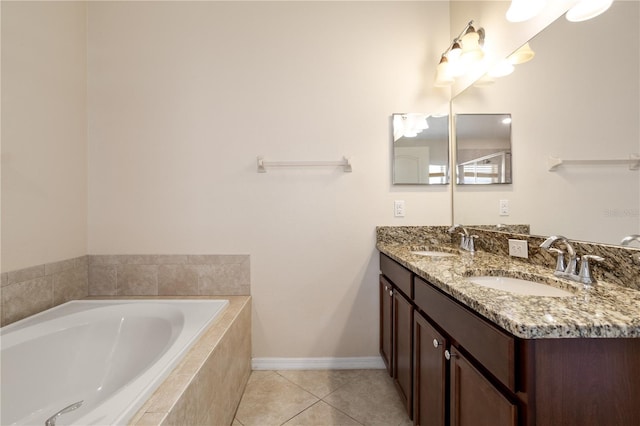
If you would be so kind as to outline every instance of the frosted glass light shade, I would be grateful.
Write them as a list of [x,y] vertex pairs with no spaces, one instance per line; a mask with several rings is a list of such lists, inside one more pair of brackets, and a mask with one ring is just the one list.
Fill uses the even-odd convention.
[[454,82],[454,78],[452,74],[450,69],[450,65],[446,57],[444,55],[436,69],[436,73],[435,86],[438,87],[444,87],[452,85]]
[[456,41],[453,45],[452,47],[446,55],[448,60],[451,62],[458,60],[460,58],[462,51],[460,44]]
[[566,19],[572,22],[579,22],[591,19],[605,12],[612,4],[614,0],[580,0],[577,4],[567,11],[566,15]]
[[510,62],[514,65],[522,64],[531,60],[535,56],[535,52],[531,49],[529,43],[526,43],[518,49],[512,54],[508,58]]
[[485,54],[479,44],[479,34],[471,27],[471,31],[467,32],[461,39],[462,47],[462,51],[461,58],[465,63],[469,63],[482,60]]
[[506,14],[506,19],[511,22],[522,22],[530,19],[536,16],[543,8],[545,6],[546,0],[512,0],[509,8]]
[[503,60],[491,69],[488,74],[492,77],[497,78],[501,77],[506,76],[512,73],[515,69],[512,63],[508,60]]

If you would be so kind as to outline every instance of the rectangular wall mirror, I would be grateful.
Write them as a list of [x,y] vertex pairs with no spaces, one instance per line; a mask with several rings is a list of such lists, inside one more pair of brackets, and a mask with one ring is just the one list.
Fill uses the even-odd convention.
[[392,115],[393,139],[393,184],[407,184],[436,185],[449,183],[449,115],[436,116],[419,113],[399,113]]
[[505,184],[512,183],[511,160],[511,114],[456,114],[455,119],[456,163],[456,184]]

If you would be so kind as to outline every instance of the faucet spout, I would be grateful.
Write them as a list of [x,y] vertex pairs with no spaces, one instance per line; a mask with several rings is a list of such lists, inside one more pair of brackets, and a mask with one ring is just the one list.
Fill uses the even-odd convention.
[[464,234],[466,236],[470,235],[469,234],[466,228],[463,226],[459,224],[454,224],[448,229],[448,233],[452,234],[456,229],[460,229]]
[[576,254],[575,250],[567,238],[561,235],[554,235],[556,236],[551,236],[544,241],[540,246],[541,248],[549,250],[553,244],[557,241],[565,245],[568,254],[571,258],[575,258]]
[[632,234],[625,237],[621,240],[621,245],[624,246],[628,246],[631,242],[636,241],[640,242],[640,235],[638,234]]

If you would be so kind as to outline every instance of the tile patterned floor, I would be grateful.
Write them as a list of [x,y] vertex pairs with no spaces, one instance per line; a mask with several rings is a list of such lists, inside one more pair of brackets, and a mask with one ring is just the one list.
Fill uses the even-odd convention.
[[385,370],[310,370],[306,371],[253,371],[251,375],[238,409],[232,426],[405,426],[412,425],[402,405],[391,379]]

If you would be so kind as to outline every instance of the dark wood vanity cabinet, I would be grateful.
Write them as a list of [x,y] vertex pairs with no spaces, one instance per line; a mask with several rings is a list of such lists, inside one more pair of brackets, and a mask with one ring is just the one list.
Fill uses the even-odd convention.
[[450,366],[450,424],[457,426],[517,426],[517,406],[506,397],[461,353],[454,346],[449,350]]
[[445,426],[447,417],[445,401],[446,401],[447,363],[445,352],[449,344],[445,337],[436,330],[417,310],[414,314],[414,409],[414,424],[424,426]]
[[515,395],[503,389],[514,387],[514,338],[467,310],[417,276],[414,280],[414,302],[416,306],[414,341],[415,392],[414,425],[443,426],[447,425],[464,426],[517,426],[518,412]]
[[415,425],[430,426],[640,426],[640,338],[575,338],[525,339],[517,338],[476,313],[385,255],[381,253],[381,339],[390,339],[390,343],[381,341],[381,354],[386,355],[399,392]]
[[393,376],[392,366],[393,342],[393,308],[393,286],[388,280],[381,275],[379,282],[380,312],[380,340],[380,354],[389,374]]
[[465,426],[518,426],[518,409],[513,392],[504,392],[505,387],[515,392],[514,338],[469,311],[388,257],[381,254],[380,297],[380,352],[390,371],[401,399],[415,425],[428,426],[444,426],[448,425]]
[[393,326],[394,333],[393,346],[393,377],[397,388],[403,403],[410,417],[412,416],[413,395],[413,307],[411,302],[401,293],[395,288],[393,300],[393,315],[394,319]]
[[413,274],[387,256],[381,255],[380,260],[380,267],[381,271],[380,280],[380,353],[393,379],[400,396],[409,416],[412,417],[413,397],[413,314],[414,309],[412,301]]

